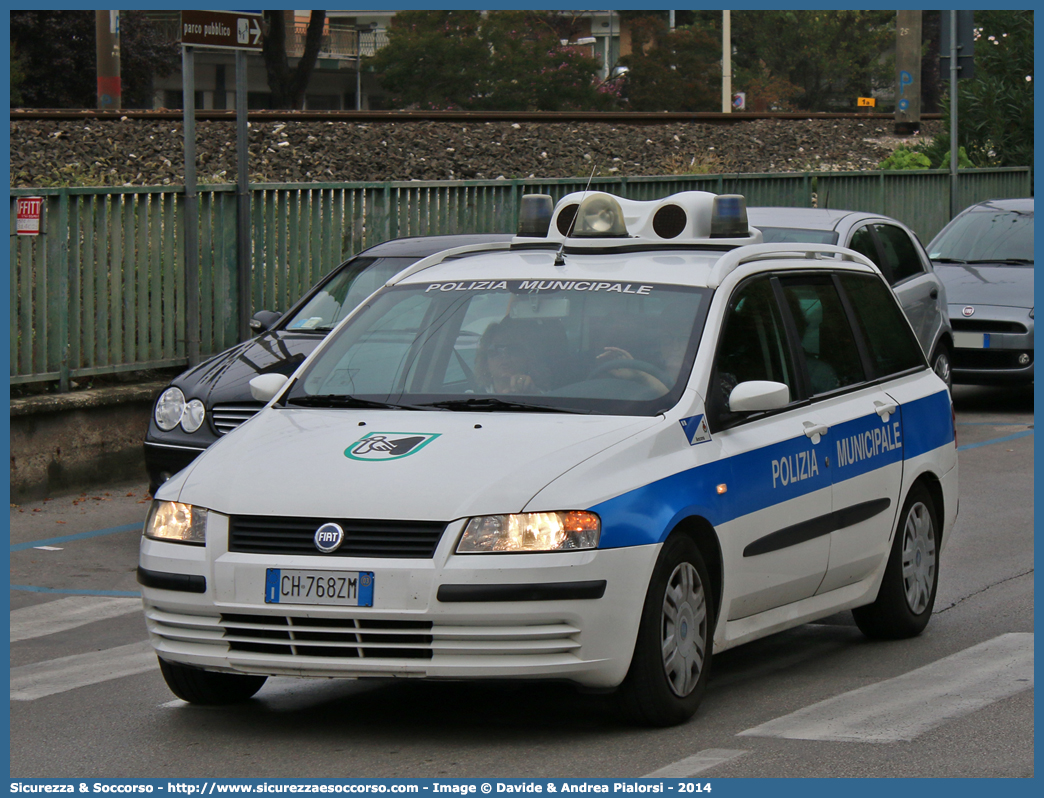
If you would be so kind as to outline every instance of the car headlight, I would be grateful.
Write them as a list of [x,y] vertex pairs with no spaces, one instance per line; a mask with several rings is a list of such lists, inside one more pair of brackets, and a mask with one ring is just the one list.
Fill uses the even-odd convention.
[[572,551],[597,548],[600,536],[600,519],[596,514],[584,511],[563,511],[474,517],[469,520],[457,548],[457,553],[487,553]]
[[157,426],[164,431],[169,431],[175,428],[181,421],[185,408],[185,398],[183,392],[178,387],[170,387],[161,394],[155,406],[154,415]]
[[205,415],[205,408],[203,402],[198,399],[191,399],[185,406],[181,420],[181,425],[184,430],[189,433],[193,433],[199,429],[203,423]]
[[177,542],[201,545],[205,544],[205,532],[208,510],[183,503],[164,501],[154,501],[145,523],[144,535],[149,538],[171,542]]

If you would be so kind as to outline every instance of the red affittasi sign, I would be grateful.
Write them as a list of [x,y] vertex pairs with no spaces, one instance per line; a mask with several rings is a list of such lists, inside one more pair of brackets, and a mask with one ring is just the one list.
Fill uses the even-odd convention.
[[16,205],[17,214],[16,221],[16,230],[18,235],[39,235],[43,201],[43,197],[18,197]]

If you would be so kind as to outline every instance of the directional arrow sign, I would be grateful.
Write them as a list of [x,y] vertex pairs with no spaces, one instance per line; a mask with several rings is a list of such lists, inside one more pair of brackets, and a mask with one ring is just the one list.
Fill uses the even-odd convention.
[[181,44],[196,47],[258,51],[262,49],[261,13],[212,11],[181,11]]

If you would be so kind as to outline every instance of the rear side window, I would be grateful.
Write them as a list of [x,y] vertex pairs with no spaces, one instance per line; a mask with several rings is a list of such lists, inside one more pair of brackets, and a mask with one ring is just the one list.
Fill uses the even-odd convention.
[[[884,269],[871,233],[869,226],[863,226],[854,232],[849,245],[850,248],[865,256],[880,268]],[[890,275],[886,271],[886,277]]]
[[900,228],[893,225],[879,224],[876,228],[889,269],[885,273],[893,285],[901,281],[923,272],[923,265],[915,247],[908,234]]
[[855,315],[877,377],[884,377],[925,365],[924,357],[919,344],[905,317],[890,291],[879,279],[871,275],[845,274],[839,278]]

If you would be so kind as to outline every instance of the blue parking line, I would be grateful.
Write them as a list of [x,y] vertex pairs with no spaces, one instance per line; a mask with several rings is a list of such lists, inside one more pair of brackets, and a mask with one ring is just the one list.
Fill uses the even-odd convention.
[[1027,427],[1032,429],[1033,425],[1027,425],[1023,422],[958,422],[957,426],[993,426],[997,427],[1012,426]]
[[958,451],[963,451],[984,446],[1008,442],[1028,436],[1033,435],[1033,430],[1027,430],[1004,437],[981,442],[968,444],[958,447]]
[[25,585],[11,585],[9,589],[12,590],[40,593],[96,596],[119,597],[140,598],[140,593],[136,592],[128,591],[96,590],[82,589],[59,589]]
[[136,523],[105,529],[85,532],[64,536],[10,545],[11,552],[24,550],[41,546],[52,545],[123,532],[142,529],[143,523]]

